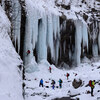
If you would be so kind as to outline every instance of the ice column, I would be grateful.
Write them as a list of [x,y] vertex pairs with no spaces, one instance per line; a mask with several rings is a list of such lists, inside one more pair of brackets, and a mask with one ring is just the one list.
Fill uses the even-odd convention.
[[[34,14],[33,10],[29,10],[31,9],[27,10],[26,20],[25,31],[24,46],[24,53],[23,54],[24,58],[23,56],[24,61],[25,69],[27,72],[32,72],[37,70],[37,65],[35,61],[35,57],[33,55],[33,49],[35,46],[35,41],[36,43],[35,38],[37,39],[37,37],[34,37],[37,36],[38,33],[34,33],[37,32],[37,29],[35,31],[35,28],[39,28],[37,26],[37,25],[35,27],[34,26],[35,23],[37,24],[39,24],[35,22],[37,22],[38,22],[37,19],[34,18],[36,18]],[[29,49],[30,53],[28,54],[27,52]]]
[[80,63],[80,58],[81,52],[81,48],[82,34],[82,22],[80,20],[76,20],[75,23],[76,28],[75,39],[75,62],[78,66]]
[[39,31],[38,36],[37,49],[38,62],[44,59],[47,59],[47,46],[46,42],[47,28],[47,18],[45,14],[44,14],[42,18],[42,19],[39,20],[39,24],[38,28],[39,26],[38,31]]

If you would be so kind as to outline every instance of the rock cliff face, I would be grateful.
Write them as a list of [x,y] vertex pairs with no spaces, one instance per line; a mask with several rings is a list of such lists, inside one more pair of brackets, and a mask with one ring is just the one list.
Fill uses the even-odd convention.
[[[1,4],[11,22],[12,27],[11,28],[11,32],[10,36],[15,47],[17,52],[19,53],[23,60],[25,65],[26,71],[30,72],[36,70],[36,62],[39,62],[45,59],[49,61],[49,63],[53,63],[54,64],[59,65],[63,62],[69,64],[67,65],[71,65],[74,64],[79,65],[81,61],[81,58],[87,57],[88,58],[99,56],[100,52],[100,1],[98,0],[39,0],[41,1],[35,0],[5,0],[0,0]],[[30,54],[26,55],[28,50],[30,50]]]

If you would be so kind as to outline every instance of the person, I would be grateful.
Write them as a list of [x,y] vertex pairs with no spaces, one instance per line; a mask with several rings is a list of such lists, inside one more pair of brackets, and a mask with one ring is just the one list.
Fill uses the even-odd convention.
[[28,50],[27,53],[27,55],[30,54],[30,50]]
[[49,67],[49,70],[51,74],[51,67]]
[[54,90],[55,86],[55,81],[53,79],[52,81],[51,85],[52,83],[52,87]]
[[93,95],[93,91],[95,84],[95,80],[92,81],[92,80],[89,81],[89,85],[91,88],[91,96],[95,96]]
[[69,73],[66,74],[67,79],[68,81]]
[[39,87],[42,86],[43,88],[43,79],[41,79],[40,82]]
[[60,78],[58,82],[59,82],[59,87],[62,88],[62,82],[63,82]]

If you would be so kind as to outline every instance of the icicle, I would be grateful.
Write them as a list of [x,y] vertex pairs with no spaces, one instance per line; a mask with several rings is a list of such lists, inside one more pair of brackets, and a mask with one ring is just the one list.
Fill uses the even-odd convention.
[[56,64],[57,66],[59,55],[59,50],[60,46],[58,45],[60,45],[59,40],[60,42],[60,27],[59,16],[56,16],[57,21],[56,19],[57,23],[56,21],[57,25],[56,29],[57,27],[56,31],[57,29],[56,40],[57,40],[56,43],[56,57],[55,58]]
[[85,47],[86,45],[88,51],[88,34],[87,27],[86,23],[83,23],[82,32],[83,30],[82,38],[83,36],[83,47]]
[[32,17],[33,24],[32,27],[32,34],[33,32],[32,37],[33,51],[34,49],[37,41],[38,33],[38,16],[37,11],[38,13],[37,9],[34,10],[33,8]]
[[54,37],[56,40],[57,28],[57,16],[56,15],[52,15],[53,17],[53,25]]
[[81,52],[81,48],[82,34],[82,22],[80,20],[76,20],[78,21],[75,21],[76,28],[75,41],[75,60],[77,65],[81,64],[80,63],[80,58]]
[[50,46],[51,56],[53,59],[54,57],[54,47],[53,34],[53,27],[52,14],[49,14],[48,16],[47,29],[47,44],[49,48]]

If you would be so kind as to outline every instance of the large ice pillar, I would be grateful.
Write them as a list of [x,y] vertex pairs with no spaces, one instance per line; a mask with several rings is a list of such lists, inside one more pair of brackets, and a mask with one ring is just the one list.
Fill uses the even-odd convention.
[[47,17],[44,13],[43,15],[44,16],[40,19],[38,25],[39,23],[38,30],[39,33],[38,34],[37,49],[37,52],[38,62],[44,59],[48,60],[47,59],[47,46],[46,42],[47,30]]
[[76,28],[75,39],[75,62],[78,66],[80,64],[80,60],[81,52],[81,48],[82,34],[82,24],[81,20],[76,20],[75,23]]
[[[33,50],[35,46],[35,43],[32,43],[37,41],[34,41],[38,38],[34,36],[37,36],[38,32],[37,34],[37,28],[38,28],[36,24],[36,26],[34,25],[35,23],[38,24],[35,22],[38,22],[37,19],[34,18],[36,18],[33,12],[35,11],[31,10],[27,10],[26,21],[25,28],[25,32],[24,45],[24,49],[23,58],[26,72],[27,71],[28,72],[32,72],[37,70],[37,65],[35,61],[35,57],[33,55]],[[30,53],[28,54],[27,52],[29,49]]]
[[[25,32],[24,47],[24,55],[23,53],[24,57],[24,61],[25,67],[30,63],[33,56],[33,53],[31,40],[32,36],[31,38],[32,34],[32,22],[30,21],[32,21],[28,15],[27,15],[26,19],[26,23],[25,28],[26,29]],[[30,50],[30,54],[27,54],[27,51]]]

